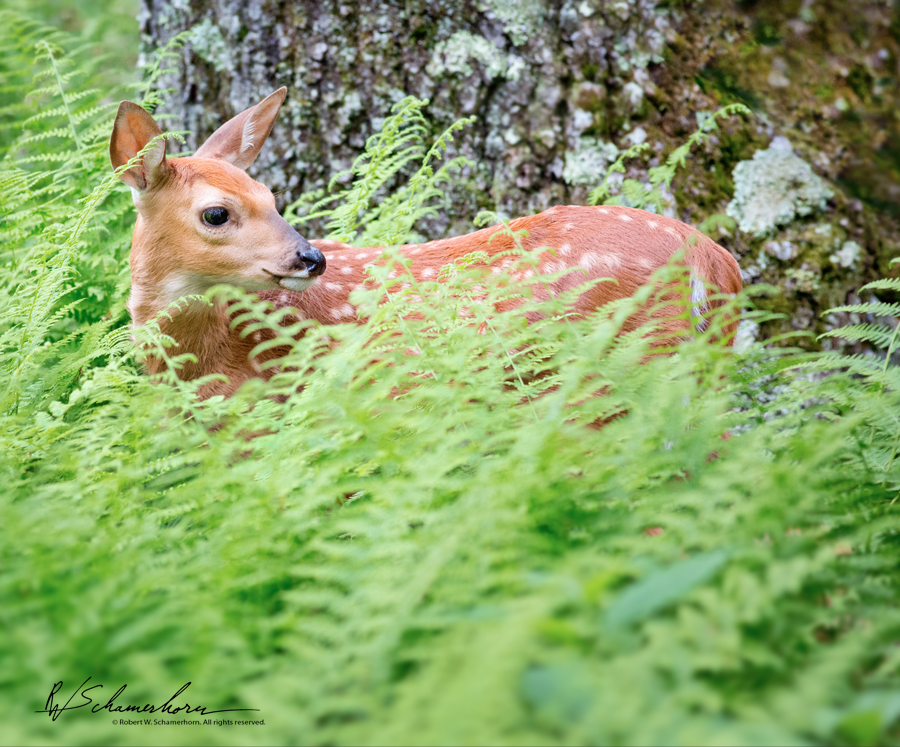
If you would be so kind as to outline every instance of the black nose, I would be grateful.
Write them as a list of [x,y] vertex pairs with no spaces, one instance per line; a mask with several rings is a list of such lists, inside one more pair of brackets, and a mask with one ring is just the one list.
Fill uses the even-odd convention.
[[322,275],[326,268],[326,262],[325,258],[317,248],[305,242],[305,245],[297,248],[294,264],[299,268],[305,267],[311,277]]

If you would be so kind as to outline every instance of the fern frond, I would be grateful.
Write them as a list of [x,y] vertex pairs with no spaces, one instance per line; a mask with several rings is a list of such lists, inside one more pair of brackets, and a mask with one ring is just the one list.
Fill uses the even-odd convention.
[[869,315],[873,317],[896,317],[900,316],[900,303],[893,304],[876,301],[871,302],[845,305],[832,308],[828,313],[840,313],[845,312]]
[[900,292],[900,279],[896,278],[885,278],[870,282],[862,286],[859,290],[860,292],[870,290],[886,290]]
[[837,337],[852,341],[868,342],[879,348],[887,348],[894,333],[892,329],[883,325],[865,324],[858,325],[847,325],[834,330],[830,330],[820,335],[820,338],[825,337]]

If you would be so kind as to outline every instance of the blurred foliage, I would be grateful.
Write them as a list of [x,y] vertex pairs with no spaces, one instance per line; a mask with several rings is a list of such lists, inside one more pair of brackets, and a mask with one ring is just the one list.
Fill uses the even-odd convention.
[[[900,712],[897,497],[900,493],[898,371],[886,354],[819,357],[754,345],[738,355],[698,327],[673,355],[649,357],[653,326],[621,337],[618,326],[652,290],[586,320],[565,315],[565,296],[541,304],[528,300],[533,282],[502,275],[487,281],[465,262],[444,269],[441,282],[385,291],[410,280],[391,251],[354,300],[370,318],[366,324],[288,327],[252,295],[221,288],[217,296],[291,348],[282,371],[268,383],[252,382],[231,399],[195,400],[196,383],[155,382],[143,374],[126,324],[127,254],[133,217],[129,193],[109,172],[106,143],[119,90],[78,41],[6,12],[0,27],[6,77],[0,200],[0,435],[0,689],[3,744],[597,743],[896,744]],[[36,714],[58,680],[66,697],[89,675],[105,699],[127,683],[119,704],[162,703],[188,680],[192,706],[258,709],[265,727],[113,726],[111,713]],[[853,307],[859,323],[845,333],[877,350],[896,349],[896,307],[873,300]],[[671,267],[661,276],[682,299],[679,313],[690,319],[690,284]],[[526,326],[523,311],[495,312],[493,302],[514,295],[542,319]],[[178,355],[151,324],[140,337],[155,354]],[[359,170],[356,195],[373,186]],[[155,101],[151,75],[142,93]]]

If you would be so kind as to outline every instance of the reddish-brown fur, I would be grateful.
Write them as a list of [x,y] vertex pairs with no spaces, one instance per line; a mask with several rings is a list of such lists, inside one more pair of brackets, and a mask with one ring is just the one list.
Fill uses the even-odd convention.
[[[145,324],[185,293],[200,293],[218,282],[229,282],[253,290],[279,307],[295,306],[302,317],[326,324],[355,321],[358,316],[348,296],[366,280],[365,268],[380,256],[381,248],[356,248],[334,241],[312,241],[328,259],[325,274],[302,292],[278,288],[270,270],[279,270],[297,237],[277,213],[271,192],[243,172],[263,143],[254,132],[268,133],[284,94],[283,89],[225,124],[193,158],[166,160],[164,147],[149,151],[140,165],[124,173],[122,178],[132,187],[139,212],[131,254],[133,287],[129,305],[135,326]],[[524,249],[552,248],[541,255],[537,271],[547,274],[578,266],[586,273],[570,273],[548,284],[551,294],[573,288],[589,279],[614,278],[616,283],[602,282],[581,293],[572,310],[586,314],[615,299],[630,296],[681,248],[693,274],[723,294],[735,294],[742,288],[738,265],[726,250],[682,222],[631,208],[560,206],[510,222],[511,230],[528,232],[519,239]],[[178,351],[198,357],[179,372],[184,380],[221,372],[229,381],[207,384],[200,395],[232,394],[246,379],[271,376],[259,368],[262,360],[279,356],[276,350],[250,361],[249,353],[259,343],[231,328],[228,308],[193,302],[160,322],[162,331],[178,341]],[[514,240],[495,226],[463,236],[401,247],[400,252],[411,260],[411,272],[417,281],[435,280],[441,267],[471,252],[482,251],[492,257],[484,272],[502,272],[510,258],[494,256],[514,248]],[[154,136],[155,122],[134,104],[121,106],[110,149],[114,166],[123,164]],[[227,231],[214,232],[197,225],[197,212],[210,201],[227,206],[235,217]],[[162,362],[151,358],[147,365],[151,373],[159,372]],[[547,293],[543,285],[534,285],[537,300]],[[668,329],[684,330],[686,322],[673,322]],[[716,307],[721,301],[704,302],[703,307]],[[735,325],[731,322],[724,332],[730,336]]]
[[[557,206],[538,214],[511,221],[510,228],[515,232],[528,231],[520,240],[525,250],[547,247],[554,250],[542,253],[538,271],[549,274],[576,267],[586,272],[570,273],[549,284],[550,292],[563,292],[595,278],[614,278],[616,283],[604,282],[595,285],[577,299],[574,311],[588,313],[613,300],[630,296],[680,249],[685,249],[687,262],[699,276],[726,295],[736,293],[742,288],[738,264],[726,250],[682,222],[626,207]],[[382,248],[356,248],[334,241],[312,240],[328,258],[328,272],[299,300],[301,312],[324,323],[348,321],[356,318],[347,298],[349,292],[363,284],[365,267],[380,255]],[[400,252],[411,260],[411,272],[417,281],[434,280],[440,267],[475,251],[482,251],[491,256],[514,249],[514,239],[504,232],[498,233],[502,226],[494,226],[463,236],[401,247]],[[510,260],[492,261],[492,271],[501,271]],[[535,296],[540,301],[546,296],[543,285],[536,285]],[[710,307],[722,304],[712,301]]]

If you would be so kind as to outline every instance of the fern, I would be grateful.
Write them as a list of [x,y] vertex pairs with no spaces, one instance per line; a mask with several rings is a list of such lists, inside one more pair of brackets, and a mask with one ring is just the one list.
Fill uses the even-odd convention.
[[621,184],[621,194],[612,197],[610,179],[615,174],[623,174],[625,170],[625,162],[647,151],[650,147],[645,144],[633,146],[622,153],[610,167],[606,176],[598,187],[590,193],[589,203],[593,205],[602,204],[623,205],[643,209],[649,205],[654,212],[662,213],[665,207],[665,202],[662,189],[669,189],[679,167],[684,167],[692,149],[707,140],[718,128],[718,119],[738,114],[750,115],[751,111],[745,106],[737,103],[723,107],[704,120],[698,130],[690,136],[688,140],[670,153],[664,164],[648,169],[648,184],[632,179],[624,179]]
[[[850,304],[833,308],[825,313],[832,314],[841,312],[862,316],[869,320],[890,319],[890,325],[872,323],[872,321],[846,325],[838,329],[824,333],[821,337],[839,337],[844,339],[868,343],[875,349],[885,351],[882,372],[886,374],[893,354],[897,346],[900,327],[900,304],[882,302],[875,299],[866,303]],[[860,293],[874,290],[894,292],[900,292],[900,279],[886,278],[866,284],[859,289]],[[891,265],[896,264],[900,259],[892,259]]]
[[[368,139],[365,152],[355,160],[350,170],[333,175],[326,196],[316,193],[304,195],[287,208],[284,216],[291,222],[300,224],[324,217],[329,238],[362,246],[389,246],[401,243],[407,238],[417,220],[434,211],[431,202],[444,194],[439,185],[448,181],[453,172],[469,162],[463,157],[453,158],[435,171],[434,164],[446,151],[456,133],[474,121],[472,117],[459,120],[440,135],[426,151],[425,138],[429,128],[422,112],[428,101],[407,97],[392,107],[391,117],[386,118],[381,131]],[[405,185],[385,195],[386,186],[408,166],[415,163],[421,164]],[[335,186],[348,178],[354,178],[350,187],[334,192]]]

